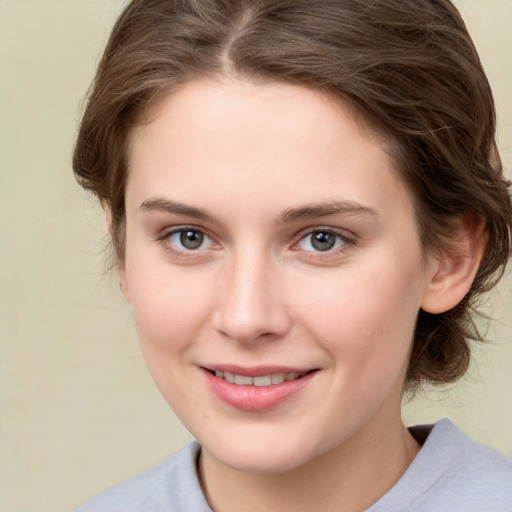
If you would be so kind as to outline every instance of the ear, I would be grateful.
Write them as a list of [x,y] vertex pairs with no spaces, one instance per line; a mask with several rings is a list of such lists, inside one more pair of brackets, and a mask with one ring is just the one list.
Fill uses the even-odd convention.
[[120,289],[124,296],[128,303],[129,301],[130,303],[130,298],[128,284],[125,267],[124,262],[122,263],[118,263],[117,266],[117,270],[119,278]]
[[421,307],[425,312],[436,314],[444,312],[456,306],[464,297],[470,289],[475,276],[478,270],[485,246],[485,221],[481,215],[473,212],[467,212],[461,219],[454,238],[442,251],[441,255],[432,259],[429,265],[428,280],[422,300]]
[[[116,265],[117,271],[119,278],[119,282],[120,288],[126,300],[130,302],[126,272],[125,266],[124,262],[118,261]],[[108,228],[109,233],[112,233],[112,216],[110,207],[107,204],[103,203],[102,206],[104,212],[105,218]]]

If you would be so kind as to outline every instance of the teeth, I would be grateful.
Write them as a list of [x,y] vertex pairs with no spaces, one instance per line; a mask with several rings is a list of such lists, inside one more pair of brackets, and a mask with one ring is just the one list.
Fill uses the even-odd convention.
[[246,376],[233,374],[233,373],[216,370],[215,372],[215,376],[223,379],[230,383],[237,385],[263,387],[282,383],[286,381],[291,381],[302,377],[309,372],[300,373],[296,372],[284,373],[279,373],[255,377]]
[[240,385],[251,385],[253,384],[253,380],[252,377],[248,376],[245,376],[235,375],[235,384]]
[[277,374],[273,374],[271,377],[271,383],[274,384],[280,384],[285,381],[285,374],[283,373],[279,373]]
[[271,375],[266,375],[268,376],[261,376],[252,378],[252,384],[255,386],[270,386],[272,383],[272,379]]

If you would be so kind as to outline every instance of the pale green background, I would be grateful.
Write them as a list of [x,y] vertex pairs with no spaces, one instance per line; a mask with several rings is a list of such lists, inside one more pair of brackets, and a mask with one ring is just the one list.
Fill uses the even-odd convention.
[[[95,202],[75,185],[69,163],[82,100],[110,27],[123,2],[117,0],[0,0],[0,373],[0,512],[57,512],[70,510],[102,489],[152,465],[190,439],[156,391],[140,357],[129,310],[120,296],[115,276],[105,277],[101,269],[105,222]],[[491,300],[497,321],[489,330],[490,345],[476,352],[478,363],[473,365],[468,378],[451,392],[437,395],[433,401],[420,400],[404,409],[408,423],[430,421],[447,414],[475,438],[512,456],[512,288],[510,275]],[[459,5],[474,36],[495,91],[500,117],[500,143],[507,168],[512,168],[512,59],[512,0],[459,0]]]

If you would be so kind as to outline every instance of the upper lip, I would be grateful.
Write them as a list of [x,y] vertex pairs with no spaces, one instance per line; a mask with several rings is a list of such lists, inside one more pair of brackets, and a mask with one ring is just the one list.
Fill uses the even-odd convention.
[[255,377],[281,373],[287,374],[288,373],[305,373],[313,370],[316,368],[295,367],[274,365],[246,366],[241,366],[229,364],[211,364],[203,366],[206,370],[228,372],[237,375]]

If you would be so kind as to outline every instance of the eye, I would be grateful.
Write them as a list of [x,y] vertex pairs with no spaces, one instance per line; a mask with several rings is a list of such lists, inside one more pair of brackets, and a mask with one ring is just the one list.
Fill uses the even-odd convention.
[[312,231],[302,238],[297,245],[302,250],[312,252],[324,252],[336,250],[344,246],[349,241],[338,232],[328,229],[318,229],[313,231]]
[[173,250],[181,251],[185,252],[209,249],[213,246],[213,241],[202,231],[196,228],[188,227],[176,229],[166,234],[163,239],[165,243],[171,246]]

